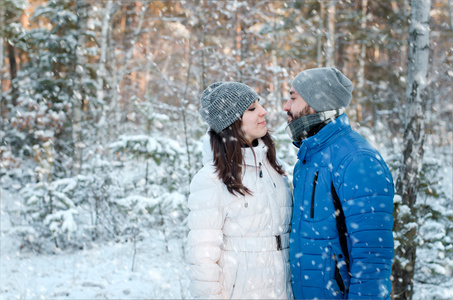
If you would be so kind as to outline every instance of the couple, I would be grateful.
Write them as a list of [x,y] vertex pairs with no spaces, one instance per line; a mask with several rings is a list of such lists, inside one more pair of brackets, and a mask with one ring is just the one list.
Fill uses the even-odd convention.
[[344,110],[351,101],[353,87],[351,81],[335,68],[316,68],[302,71],[293,79],[289,99],[284,108],[288,115],[287,131],[298,148],[298,160],[293,173],[294,202],[284,170],[276,157],[275,146],[268,132],[265,119],[266,112],[259,102],[259,97],[252,88],[237,82],[214,83],[202,93],[200,115],[211,126],[203,148],[204,166],[194,177],[190,187],[188,252],[190,265],[190,291],[195,298],[290,299],[389,299],[391,287],[390,276],[393,257],[392,217],[394,188],[391,174],[379,153],[362,137],[351,128]]

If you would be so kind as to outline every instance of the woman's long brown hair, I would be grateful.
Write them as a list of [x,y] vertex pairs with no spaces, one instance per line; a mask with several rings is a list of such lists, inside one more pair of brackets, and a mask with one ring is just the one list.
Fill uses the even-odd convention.
[[[252,195],[251,191],[242,183],[242,166],[244,165],[241,146],[242,148],[245,144],[253,150],[253,146],[246,138],[241,127],[242,120],[240,119],[219,133],[216,133],[213,129],[209,130],[211,147],[213,154],[214,165],[218,173],[219,179],[223,181],[230,193],[234,195],[237,193],[243,196],[246,194]],[[267,147],[267,158],[270,164],[279,174],[283,175],[285,174],[281,166],[277,163],[276,156],[275,145],[268,132],[262,139],[262,140]]]

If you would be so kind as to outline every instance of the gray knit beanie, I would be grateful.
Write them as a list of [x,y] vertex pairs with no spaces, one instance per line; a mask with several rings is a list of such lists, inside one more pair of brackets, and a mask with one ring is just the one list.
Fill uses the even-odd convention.
[[320,112],[337,109],[348,106],[351,100],[353,88],[352,82],[339,71],[335,68],[329,67],[327,68],[316,68],[303,71],[294,78],[292,85],[297,92],[316,112]]
[[199,111],[203,120],[216,132],[218,133],[232,124],[239,119],[248,107],[259,98],[258,94],[250,87],[244,84],[236,82],[216,82],[205,89],[201,95],[201,108]]

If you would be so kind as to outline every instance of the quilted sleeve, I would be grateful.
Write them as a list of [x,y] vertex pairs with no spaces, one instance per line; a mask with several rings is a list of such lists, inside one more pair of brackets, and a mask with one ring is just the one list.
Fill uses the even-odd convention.
[[351,278],[348,299],[385,299],[390,297],[391,284],[390,280],[391,268],[394,256],[394,244],[392,231],[393,225],[393,203],[394,189],[392,176],[387,166],[379,154],[372,152],[364,152],[355,154],[341,164],[340,178],[341,184],[339,197],[340,197],[345,215],[347,230],[349,238],[350,266],[350,272]]
[[189,203],[188,201],[190,211],[188,219],[189,230],[188,241],[188,260],[190,264],[189,276],[190,282],[190,292],[194,298],[209,299],[221,298],[222,288],[220,280],[221,270],[218,264],[221,252],[220,245],[223,240],[223,236],[224,210],[222,206],[222,188],[221,184],[205,167],[193,178],[190,188]]

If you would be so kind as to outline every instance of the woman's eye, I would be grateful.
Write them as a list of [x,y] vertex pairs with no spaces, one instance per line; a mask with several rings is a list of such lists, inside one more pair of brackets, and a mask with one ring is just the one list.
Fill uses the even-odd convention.
[[254,111],[255,109],[255,107],[247,109],[250,111]]

